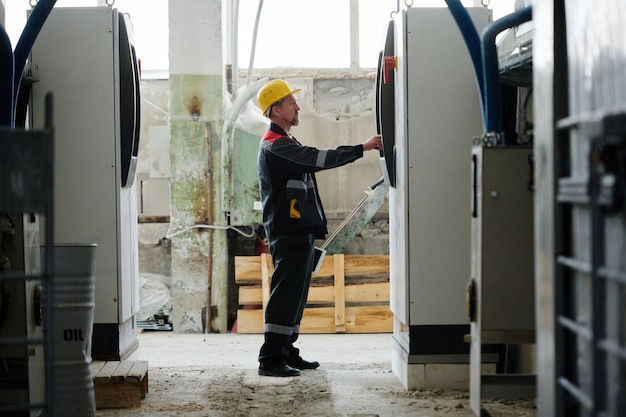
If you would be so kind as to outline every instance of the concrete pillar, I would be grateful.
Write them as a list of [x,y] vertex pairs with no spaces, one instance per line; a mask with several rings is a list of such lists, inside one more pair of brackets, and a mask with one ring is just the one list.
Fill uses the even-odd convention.
[[[197,225],[224,225],[224,220],[220,214],[219,194],[221,177],[219,168],[220,152],[220,133],[223,122],[222,41],[221,0],[169,0],[170,121],[171,156],[170,204],[172,233]],[[208,331],[227,332],[227,263],[228,257],[225,230],[202,227],[188,230],[172,237],[172,323],[176,332],[193,333]]]

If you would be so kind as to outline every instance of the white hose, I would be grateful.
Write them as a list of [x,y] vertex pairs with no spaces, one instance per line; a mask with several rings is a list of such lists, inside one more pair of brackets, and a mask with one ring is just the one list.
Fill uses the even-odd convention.
[[260,17],[263,5],[263,0],[259,0],[253,33],[249,63],[247,78],[247,85],[251,85],[250,84],[252,77],[252,72],[256,47],[256,42]]
[[254,237],[255,233],[254,228],[250,234],[247,234],[235,227],[231,226],[227,226],[209,225],[201,224],[197,225],[191,226],[171,234],[167,233],[165,237],[166,239],[170,239],[176,236],[191,230],[194,229],[216,229],[225,230],[230,229],[234,230],[241,235],[248,238]]

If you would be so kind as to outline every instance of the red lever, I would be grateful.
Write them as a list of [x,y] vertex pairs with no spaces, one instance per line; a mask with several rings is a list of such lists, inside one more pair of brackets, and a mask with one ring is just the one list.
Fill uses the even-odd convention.
[[389,71],[395,69],[396,67],[396,61],[395,56],[384,56],[383,65],[383,82],[384,84],[388,84],[388,76]]

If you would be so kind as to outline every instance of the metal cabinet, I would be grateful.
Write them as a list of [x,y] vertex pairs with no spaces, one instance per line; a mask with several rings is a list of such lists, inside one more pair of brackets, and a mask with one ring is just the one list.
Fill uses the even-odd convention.
[[[531,349],[521,347],[535,344],[534,264],[533,168],[532,148],[525,146],[510,146],[488,147],[477,146],[472,149],[472,277],[468,287],[468,313],[471,323],[470,376],[471,406],[476,414],[480,416],[480,398],[485,396],[502,398],[511,397],[534,397],[534,378],[531,366],[522,362],[533,354]],[[498,362],[500,367],[495,373],[484,373],[482,366],[484,345],[500,345]]]

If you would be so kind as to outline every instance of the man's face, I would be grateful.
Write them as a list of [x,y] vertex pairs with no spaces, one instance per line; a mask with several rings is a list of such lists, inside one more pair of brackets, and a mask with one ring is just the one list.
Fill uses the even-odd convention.
[[292,126],[298,126],[299,122],[299,112],[300,108],[296,99],[294,95],[290,94],[291,95],[286,96],[278,106],[276,106],[275,112],[275,116]]

